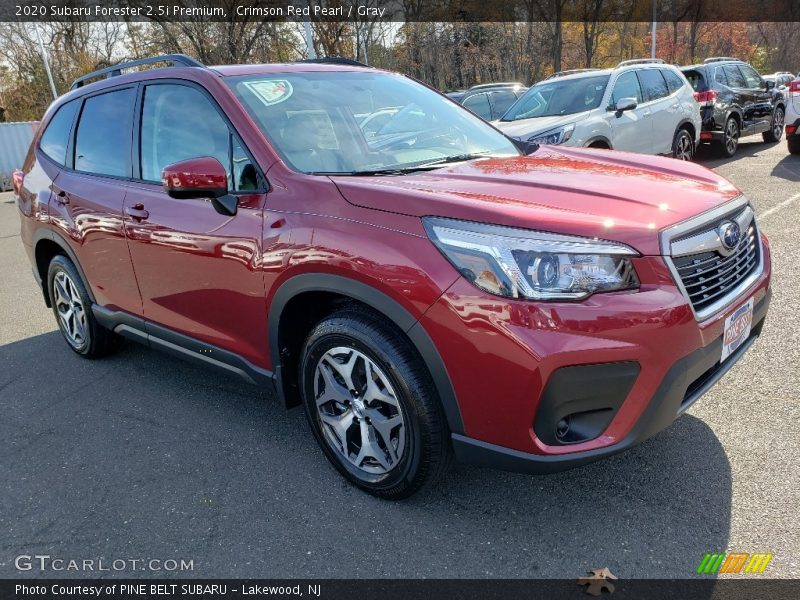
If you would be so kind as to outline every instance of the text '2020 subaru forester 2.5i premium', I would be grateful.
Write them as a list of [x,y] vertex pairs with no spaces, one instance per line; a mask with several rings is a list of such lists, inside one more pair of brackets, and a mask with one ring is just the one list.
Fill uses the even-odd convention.
[[[442,474],[452,457],[483,465],[535,473],[564,469],[624,450],[669,425],[729,369],[759,336],[769,303],[770,253],[747,199],[733,186],[706,168],[676,160],[587,149],[528,147],[526,155],[500,132],[432,89],[399,75],[353,65],[310,63],[206,68],[186,56],[156,58],[173,66],[78,82],[48,110],[22,171],[16,175],[23,240],[44,295],[70,348],[84,357],[101,357],[125,337],[229,371],[274,389],[287,406],[303,404],[322,452],[346,478],[375,495],[392,498],[407,496]],[[358,125],[364,114],[399,106],[385,126],[366,139]]]

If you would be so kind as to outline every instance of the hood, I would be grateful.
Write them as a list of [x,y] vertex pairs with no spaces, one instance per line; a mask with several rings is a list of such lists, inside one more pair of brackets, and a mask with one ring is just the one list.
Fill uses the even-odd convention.
[[718,206],[742,194],[734,186],[713,172],[699,165],[671,159],[603,150],[577,149],[561,147],[542,147],[531,156],[507,158],[487,158],[408,175],[367,177],[331,176],[346,200],[360,207],[415,216],[437,216],[603,239],[625,243],[644,255],[661,254],[658,235],[661,230]]
[[495,121],[491,123],[508,136],[527,140],[527,139],[536,134],[544,133],[552,129],[564,126],[584,119],[591,111],[584,112],[567,115],[561,115],[523,119],[515,121]]

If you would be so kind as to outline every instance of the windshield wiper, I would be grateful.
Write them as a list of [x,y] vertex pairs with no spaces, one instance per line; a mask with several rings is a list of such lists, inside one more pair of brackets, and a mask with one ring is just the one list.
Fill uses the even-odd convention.
[[476,153],[472,153],[450,156],[428,162],[418,166],[417,168],[429,168],[450,163],[463,162],[488,157],[491,152],[478,152]]
[[420,171],[431,170],[448,163],[463,162],[485,157],[490,153],[486,152],[480,153],[464,154],[445,157],[428,162],[420,164],[403,167],[398,166],[381,168],[339,172],[327,172],[319,171],[308,173],[314,175],[345,176],[368,176],[391,175],[402,175]]

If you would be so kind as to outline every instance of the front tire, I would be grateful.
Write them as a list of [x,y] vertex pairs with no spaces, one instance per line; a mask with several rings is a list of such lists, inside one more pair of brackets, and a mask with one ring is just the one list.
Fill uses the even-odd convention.
[[685,129],[679,129],[675,134],[672,146],[672,157],[684,161],[690,161],[694,158],[695,146],[691,134]]
[[62,255],[57,255],[51,261],[48,269],[47,280],[49,295],[56,320],[63,337],[73,351],[86,358],[98,358],[109,354],[119,347],[123,338],[101,326],[96,320],[91,310],[92,302],[87,292],[80,275],[70,259]]
[[333,314],[322,321],[311,331],[304,344],[299,373],[300,388],[308,420],[315,437],[326,457],[345,478],[366,492],[387,499],[405,498],[439,479],[449,466],[452,453],[446,421],[432,380],[423,362],[403,335],[380,316],[365,309],[348,308]]
[[779,142],[783,134],[785,115],[784,110],[780,107],[776,107],[774,111],[770,131],[762,133],[762,135],[764,142],[771,143]]

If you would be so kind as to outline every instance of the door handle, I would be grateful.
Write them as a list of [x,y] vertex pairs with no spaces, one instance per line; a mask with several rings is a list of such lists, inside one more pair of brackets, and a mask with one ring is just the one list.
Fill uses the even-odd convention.
[[124,211],[126,215],[138,222],[148,218],[150,213],[146,210],[145,211],[144,205],[140,203],[136,203],[128,207],[126,207]]

